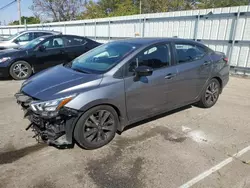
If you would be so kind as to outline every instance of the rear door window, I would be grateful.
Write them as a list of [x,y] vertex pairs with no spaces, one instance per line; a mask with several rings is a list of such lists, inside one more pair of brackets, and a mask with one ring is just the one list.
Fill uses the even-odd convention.
[[81,37],[66,36],[65,38],[64,36],[65,40],[65,45],[66,47],[70,47],[84,45],[88,42],[87,41],[85,38]]
[[183,44],[179,43],[181,44],[175,44],[175,48],[177,56],[177,59],[178,63],[183,63],[195,61],[201,59],[205,56],[207,50],[202,47],[196,45],[190,44]]

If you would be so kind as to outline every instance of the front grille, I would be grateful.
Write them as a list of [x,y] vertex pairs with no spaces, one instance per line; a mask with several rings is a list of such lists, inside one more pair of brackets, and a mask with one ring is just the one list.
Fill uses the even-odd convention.
[[42,126],[44,126],[43,123],[42,119],[37,115],[33,114],[28,117],[29,120],[37,125]]

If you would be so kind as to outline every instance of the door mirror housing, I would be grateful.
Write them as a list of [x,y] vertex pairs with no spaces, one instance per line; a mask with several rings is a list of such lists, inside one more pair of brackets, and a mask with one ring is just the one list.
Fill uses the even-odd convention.
[[147,66],[140,66],[136,68],[135,71],[137,77],[147,76],[151,76],[153,72],[153,69],[151,67]]
[[46,47],[44,45],[40,45],[38,48],[38,50],[42,52],[46,51]]
[[18,39],[13,40],[14,43],[19,44],[19,43]]

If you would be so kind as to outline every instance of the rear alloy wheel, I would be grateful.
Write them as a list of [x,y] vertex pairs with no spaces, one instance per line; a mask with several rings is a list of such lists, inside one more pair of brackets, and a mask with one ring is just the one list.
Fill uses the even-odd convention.
[[24,61],[18,61],[14,63],[13,63],[10,68],[10,74],[13,79],[18,80],[23,80],[29,78],[32,73],[32,69],[29,63],[28,63]]
[[114,137],[117,130],[118,121],[118,117],[116,111],[110,106],[102,105],[104,106],[99,106],[95,107],[84,113],[77,123],[77,124],[74,131],[74,135],[75,139],[80,146],[86,149],[95,149],[103,146],[110,142]]
[[203,91],[203,93],[201,97],[201,100],[199,102],[199,106],[205,108],[209,108],[213,106],[217,101],[219,97],[220,93],[220,88],[221,90],[220,86],[221,88],[220,84],[217,79],[211,79],[208,83],[205,89],[205,91]]

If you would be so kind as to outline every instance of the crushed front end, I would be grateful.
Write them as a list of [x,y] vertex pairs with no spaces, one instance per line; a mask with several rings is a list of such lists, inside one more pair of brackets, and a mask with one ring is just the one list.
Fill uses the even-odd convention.
[[78,118],[79,114],[76,110],[64,107],[67,101],[69,102],[72,96],[65,98],[42,102],[23,93],[16,93],[15,96],[19,105],[21,105],[22,109],[24,112],[24,117],[30,121],[30,125],[25,129],[27,130],[31,129],[35,134],[33,137],[39,142],[41,141],[58,148],[69,148],[73,147],[73,132],[74,126]]

